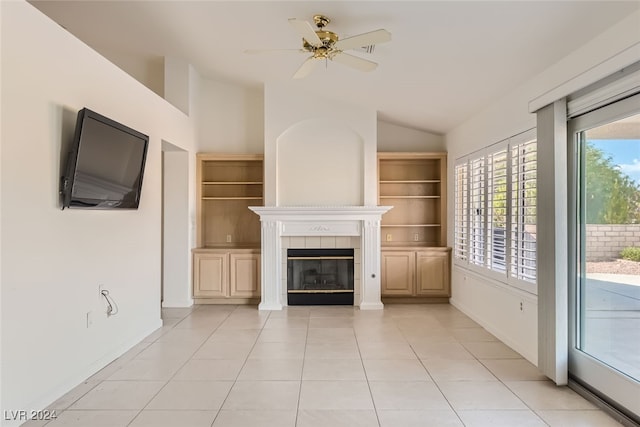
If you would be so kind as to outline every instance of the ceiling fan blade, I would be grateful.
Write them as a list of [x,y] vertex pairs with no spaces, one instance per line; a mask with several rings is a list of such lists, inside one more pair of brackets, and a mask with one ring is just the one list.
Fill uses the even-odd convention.
[[335,43],[334,47],[339,50],[346,50],[387,42],[391,40],[391,33],[383,29],[373,31],[339,40]]
[[302,49],[248,49],[243,52],[246,54],[253,54],[272,53],[280,53],[301,52],[307,52]]
[[307,58],[299,68],[293,76],[294,79],[300,79],[305,77],[309,75],[315,68],[320,61],[312,56]]
[[378,65],[377,63],[364,59],[349,54],[343,53],[339,53],[331,58],[333,61],[338,62],[351,67],[358,70],[363,71],[371,71],[375,69]]
[[315,47],[322,46],[322,42],[316,33],[311,25],[306,21],[299,20],[295,18],[290,18],[289,22],[298,34],[311,45]]

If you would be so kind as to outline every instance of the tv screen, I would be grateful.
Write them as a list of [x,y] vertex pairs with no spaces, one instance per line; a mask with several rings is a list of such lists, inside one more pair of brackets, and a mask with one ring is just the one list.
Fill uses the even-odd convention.
[[139,205],[143,174],[149,137],[84,107],[78,114],[74,139],[69,155],[66,172],[62,179],[61,191],[63,208],[114,209],[137,209]]

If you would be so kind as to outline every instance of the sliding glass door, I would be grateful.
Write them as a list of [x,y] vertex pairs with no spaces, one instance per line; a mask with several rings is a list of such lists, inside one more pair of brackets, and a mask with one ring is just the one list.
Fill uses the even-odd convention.
[[570,306],[570,339],[569,358],[570,374],[575,380],[598,393],[606,400],[625,410],[631,417],[640,418],[640,94],[569,120],[569,136],[572,164],[571,170],[573,195],[570,202],[573,222],[570,228],[574,231],[571,259]]

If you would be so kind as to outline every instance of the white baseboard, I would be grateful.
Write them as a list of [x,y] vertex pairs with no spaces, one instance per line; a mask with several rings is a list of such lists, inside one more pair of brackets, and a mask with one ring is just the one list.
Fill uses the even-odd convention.
[[194,303],[193,299],[189,298],[190,299],[180,300],[163,300],[162,305],[163,308],[186,308],[191,307]]
[[[29,411],[38,411],[46,408],[77,386],[125,353],[140,342],[149,335],[162,326],[162,319],[156,319],[140,332],[124,340],[120,343],[110,352],[97,360],[82,368],[74,375],[68,378],[57,386],[45,392],[37,399],[29,405]],[[8,420],[0,419],[0,425],[3,427],[18,427],[27,420]]]
[[537,354],[529,354],[515,341],[508,336],[497,327],[487,322],[483,319],[475,315],[468,307],[461,303],[456,299],[452,297],[449,303],[458,309],[477,323],[481,325],[482,327],[500,340],[505,344],[521,355],[530,362],[537,366]]

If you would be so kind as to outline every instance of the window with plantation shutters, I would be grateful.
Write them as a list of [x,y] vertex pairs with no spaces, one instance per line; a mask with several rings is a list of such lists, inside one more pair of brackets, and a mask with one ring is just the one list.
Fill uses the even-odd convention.
[[468,165],[466,162],[455,165],[455,192],[454,196],[455,200],[454,227],[454,257],[461,260],[467,260],[468,256],[468,245],[469,237],[468,233],[469,221],[468,199],[469,195],[468,187],[469,183],[468,174]]
[[537,147],[535,131],[531,130],[457,160],[455,164],[454,229],[454,263],[480,272],[486,271],[489,276],[513,286],[535,293],[537,265],[536,258],[536,223]]
[[511,207],[510,269],[513,276],[519,279],[532,282],[536,282],[536,269],[537,265],[536,258],[536,219],[537,215],[536,206],[537,158],[537,143],[534,139],[511,147],[511,172],[512,176]]

